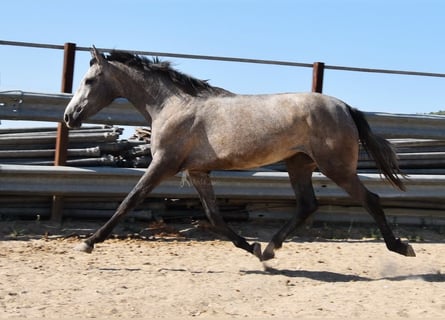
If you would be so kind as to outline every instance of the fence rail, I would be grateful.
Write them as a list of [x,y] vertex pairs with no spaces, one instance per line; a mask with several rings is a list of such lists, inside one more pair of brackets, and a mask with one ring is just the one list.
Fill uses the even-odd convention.
[[[136,183],[145,171],[146,169],[97,167],[92,168],[43,166],[14,165],[0,164],[0,192],[4,194],[23,194],[30,193],[40,195],[59,194],[57,195],[123,196],[127,194]],[[241,171],[216,171],[211,174],[216,194],[220,197],[230,198],[283,199],[290,200],[296,198],[289,184],[287,172]],[[400,199],[402,205],[407,198],[417,201],[437,202],[445,204],[445,175],[410,175],[406,181],[407,191],[403,192],[393,188],[377,174],[362,173],[359,178],[373,191],[380,194],[382,199]],[[196,198],[196,193],[193,187],[183,182],[180,174],[167,180],[152,192],[152,197],[191,197]],[[314,173],[313,178],[315,191],[318,197],[338,200],[350,197],[321,173]]]
[[[72,96],[71,94],[47,94],[16,91],[10,91],[6,92],[0,92],[0,118],[12,120],[29,120],[48,121],[59,122],[63,117],[63,113],[65,108]],[[365,112],[367,119],[375,132],[387,138],[407,138],[405,137],[424,139],[445,139],[445,116],[433,115],[407,115],[383,113]],[[95,115],[88,120],[89,123],[110,124],[141,126],[148,126],[146,121],[126,99],[118,99]]]
[[[314,64],[298,62],[274,60],[257,59],[233,57],[186,54],[151,51],[131,50],[121,50],[136,54],[150,56],[168,57],[186,59],[208,60],[217,61],[262,64],[285,66],[298,67],[313,68]],[[396,70],[369,68],[355,67],[331,65],[324,65],[324,68],[332,70],[343,71],[361,72],[372,73],[393,74],[415,76],[438,77],[445,78],[445,73],[437,73],[417,71]],[[45,44],[37,43],[23,42],[0,40],[0,45],[16,46],[49,49],[65,50],[64,45]],[[91,47],[76,46],[76,51],[90,51]],[[106,52],[110,52],[115,49],[103,48],[98,48],[99,51]]]
[[[95,197],[100,199],[105,197],[120,200],[129,192],[145,171],[144,169],[117,168],[100,167],[90,168],[62,167],[47,166],[7,165],[2,164],[0,168],[0,194],[14,196],[30,197],[55,195],[70,197],[88,197],[92,203]],[[407,217],[412,216],[423,219],[434,219],[436,224],[445,224],[445,175],[411,175],[406,182],[407,192],[402,192],[394,189],[377,174],[361,174],[360,178],[368,188],[381,196],[382,204],[391,208],[396,215]],[[294,200],[294,193],[290,187],[287,173],[283,172],[235,171],[214,171],[211,176],[217,198],[227,200],[232,203],[236,201],[246,207],[255,203],[262,203],[263,211],[272,204],[289,207]],[[313,173],[314,188],[316,195],[323,207],[323,212],[338,212],[340,208],[352,205],[347,194],[323,175],[319,173]],[[197,199],[196,192],[193,187],[183,182],[182,176],[178,175],[165,181],[151,192],[150,198],[165,199]],[[34,215],[39,209],[34,209]]]

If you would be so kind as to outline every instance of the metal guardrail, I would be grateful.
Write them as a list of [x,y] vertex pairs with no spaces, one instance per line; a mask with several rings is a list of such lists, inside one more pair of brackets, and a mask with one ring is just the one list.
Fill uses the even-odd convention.
[[[33,218],[37,215],[48,215],[47,199],[54,195],[62,196],[67,199],[66,216],[108,218],[112,215],[119,202],[126,196],[145,171],[144,169],[98,167],[91,168],[15,165],[4,165],[0,166],[0,191],[2,204],[0,214]],[[286,172],[239,171],[214,171],[211,176],[217,198],[221,201],[223,212],[239,219],[263,217],[277,219],[289,218],[295,210],[294,202],[295,198]],[[445,175],[412,175],[406,182],[408,192],[402,192],[393,188],[377,174],[360,174],[361,179],[368,188],[380,195],[382,204],[391,222],[422,225],[445,225]],[[164,181],[152,192],[147,200],[132,216],[149,219],[155,216],[168,217],[176,217],[196,216],[203,213],[197,199],[197,194],[194,188],[182,180],[181,174]],[[313,219],[318,221],[357,222],[372,222],[372,218],[362,208],[351,202],[350,198],[344,191],[320,173],[313,173],[314,190],[321,206]],[[181,209],[167,208],[164,199],[180,199],[179,203],[193,203],[192,209],[187,205]],[[244,209],[231,211],[226,206]],[[23,199],[17,204],[17,198]]]
[[[0,119],[11,120],[20,120],[41,121],[58,122],[62,121],[64,111],[73,94],[47,94],[16,91],[8,91],[6,92],[0,92]],[[109,106],[90,118],[89,123],[108,124],[131,125],[137,126],[147,125],[146,121],[139,115],[134,107],[125,99],[117,99]]]
[[[91,168],[15,165],[9,165],[1,164],[0,169],[0,194],[32,195],[108,196],[126,196],[145,171],[145,169],[99,167]],[[221,198],[242,199],[262,199],[291,200],[295,198],[286,172],[232,171],[215,171],[211,175],[217,197]],[[393,188],[377,174],[360,174],[360,178],[370,190],[379,194],[383,200],[400,201],[402,205],[405,201],[425,201],[425,208],[433,201],[445,205],[445,175],[412,175],[406,180],[407,192],[402,192]],[[165,181],[151,192],[151,197],[174,198],[197,198],[196,190],[178,175]],[[350,197],[330,180],[320,173],[313,173],[313,182],[316,195],[319,199],[338,201]]]
[[[19,120],[49,121],[58,122],[62,119],[65,108],[72,96],[71,94],[46,94],[17,91],[10,91],[6,92],[0,92],[0,119]],[[445,116],[429,115],[410,115],[367,112],[365,112],[366,116],[371,126],[375,132],[387,138],[400,138],[445,139]],[[146,121],[139,115],[134,107],[126,99],[118,99],[95,115],[87,121],[91,123],[143,126],[147,125]]]
[[435,115],[419,115],[397,114],[370,112],[365,112],[366,117],[370,124],[374,132],[388,139],[406,138],[423,139],[445,139],[445,116]]

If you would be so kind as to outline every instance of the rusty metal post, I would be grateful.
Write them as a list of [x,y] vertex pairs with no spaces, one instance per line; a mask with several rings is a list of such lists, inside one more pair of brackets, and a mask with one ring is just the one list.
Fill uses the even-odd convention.
[[[74,68],[75,58],[76,44],[72,43],[64,43],[64,54],[63,67],[61,91],[64,93],[72,93],[73,84]],[[54,166],[61,166],[66,165],[68,145],[68,129],[62,119],[62,121],[58,123],[57,135],[56,140]],[[52,201],[52,206],[51,219],[54,221],[62,221],[63,198],[54,194]]]
[[315,92],[322,93],[323,85],[324,70],[325,64],[322,62],[315,62],[313,65],[313,71],[312,88],[312,92]]
[[[63,68],[62,81],[61,92],[66,93],[72,93],[74,70],[75,55],[76,45],[72,43],[65,43],[64,48],[64,55]],[[63,121],[58,123],[58,127],[56,143],[56,148],[55,156],[54,165],[58,166],[65,165],[67,160],[68,138],[68,129]]]

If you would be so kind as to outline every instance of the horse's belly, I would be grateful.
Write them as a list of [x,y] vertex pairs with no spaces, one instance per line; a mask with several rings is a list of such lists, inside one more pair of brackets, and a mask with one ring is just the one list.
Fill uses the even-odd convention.
[[265,150],[260,151],[256,154],[242,156],[234,156],[231,161],[233,168],[231,169],[246,169],[264,166],[286,159],[290,157],[298,152],[297,150],[288,149],[286,150],[276,150],[269,152],[265,152]]
[[291,143],[285,143],[288,141],[271,141],[265,142],[260,140],[254,141],[250,141],[235,141],[231,145],[227,145],[225,148],[221,144],[217,147],[213,149],[215,157],[215,164],[220,167],[215,169],[247,169],[259,167],[274,163],[290,157],[299,152],[302,152],[305,148],[294,141]]

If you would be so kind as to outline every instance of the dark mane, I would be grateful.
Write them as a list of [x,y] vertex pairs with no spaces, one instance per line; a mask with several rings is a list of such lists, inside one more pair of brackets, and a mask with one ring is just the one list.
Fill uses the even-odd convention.
[[232,95],[232,93],[224,89],[210,85],[207,80],[200,80],[180,72],[173,68],[169,61],[162,61],[157,57],[152,58],[152,59],[123,51],[115,50],[104,56],[108,61],[114,61],[122,63],[130,67],[146,72],[157,72],[166,76],[180,89],[184,92],[195,97],[199,96],[220,95]]

